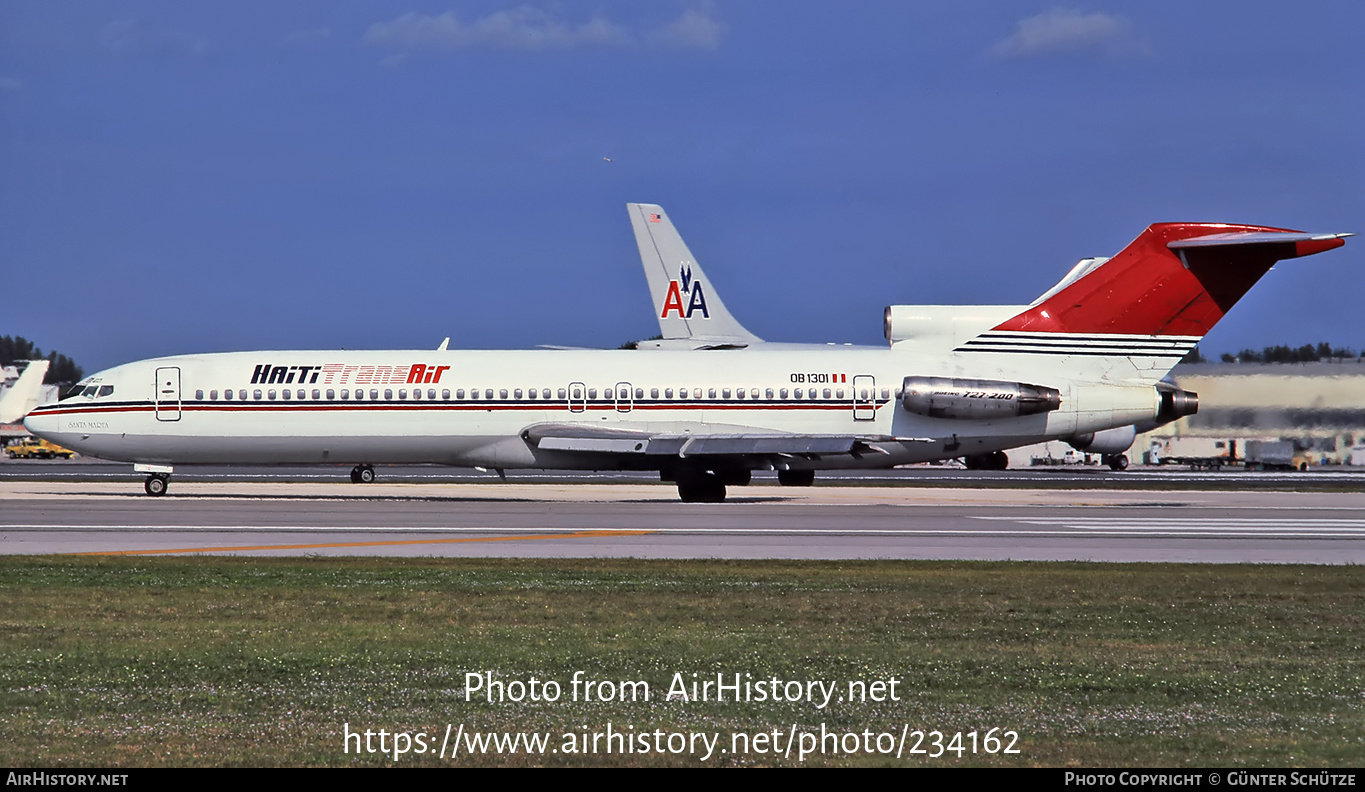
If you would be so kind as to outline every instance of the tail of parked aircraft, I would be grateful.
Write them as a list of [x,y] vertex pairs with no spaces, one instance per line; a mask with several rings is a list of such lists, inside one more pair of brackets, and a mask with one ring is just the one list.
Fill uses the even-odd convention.
[[1145,377],[1159,371],[1158,378],[1176,364],[1277,261],[1310,255],[1342,246],[1348,234],[1314,234],[1261,226],[1202,223],[1161,223],[1152,225],[1114,258],[1083,260],[1065,279],[1026,309],[958,347],[958,352],[998,352],[1061,356],[1129,357]]
[[0,423],[9,423],[19,420],[36,406],[40,398],[43,380],[50,366],[50,361],[44,360],[32,361],[11,387],[0,400]]
[[652,204],[628,204],[628,211],[648,282],[663,340],[686,339],[688,348],[718,348],[743,347],[763,341],[744,327],[730,314],[662,208]]

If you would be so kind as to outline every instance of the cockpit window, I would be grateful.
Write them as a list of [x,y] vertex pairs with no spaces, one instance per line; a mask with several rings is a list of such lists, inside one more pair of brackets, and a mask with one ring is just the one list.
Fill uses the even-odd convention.
[[85,388],[82,394],[83,396],[92,398],[95,397],[98,392],[98,386],[91,385]]
[[82,381],[77,383],[69,389],[63,397],[63,400],[81,396],[87,385],[87,381]]
[[104,385],[100,387],[98,393],[98,397],[106,397],[112,395],[114,391],[114,386],[110,385]]

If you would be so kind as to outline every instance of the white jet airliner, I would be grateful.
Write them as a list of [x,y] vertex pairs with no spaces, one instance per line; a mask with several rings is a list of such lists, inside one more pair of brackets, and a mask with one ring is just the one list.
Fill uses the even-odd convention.
[[[661,205],[628,203],[628,210],[659,326],[660,337],[637,342],[637,349],[750,350],[806,350],[834,346],[798,343],[767,342],[746,329],[728,310]],[[889,305],[884,316],[884,330],[888,342],[894,343],[892,327],[916,321],[943,328],[954,322],[975,335],[1041,302],[1075,279],[1080,273],[1108,259],[1082,259],[1060,283],[1028,305]],[[1069,439],[1072,445],[1081,451],[1101,454],[1104,462],[1117,471],[1128,467],[1126,452],[1137,435],[1167,422],[1154,419],[1135,426],[1120,427]],[[1006,469],[1009,457],[999,450],[985,454],[965,456],[967,469]],[[939,353],[950,351],[961,339],[941,334]]]
[[[175,465],[349,463],[355,482],[373,482],[375,463],[430,463],[499,469],[655,470],[677,485],[682,501],[721,502],[728,486],[746,484],[755,469],[776,470],[782,485],[809,485],[818,469],[881,467],[982,454],[1050,439],[1073,440],[1146,421],[1165,421],[1196,411],[1197,398],[1160,380],[1275,262],[1340,247],[1346,234],[1312,234],[1262,226],[1164,222],[1150,227],[1114,258],[1084,261],[1039,301],[1002,318],[887,309],[885,320],[889,349],[763,345],[729,355],[665,349],[647,354],[630,351],[273,351],[176,356],[125,364],[87,378],[58,403],[37,408],[24,421],[32,433],[84,454],[133,463],[150,495],[164,494]],[[712,310],[708,295],[688,283],[685,268],[662,313],[694,321]],[[713,335],[737,338],[731,327]]]

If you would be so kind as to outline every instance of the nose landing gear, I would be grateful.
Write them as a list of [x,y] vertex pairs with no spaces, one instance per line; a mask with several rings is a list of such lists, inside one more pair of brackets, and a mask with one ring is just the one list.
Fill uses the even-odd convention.
[[147,494],[153,496],[160,496],[165,494],[167,490],[169,481],[169,475],[162,473],[153,473],[147,477],[144,487]]

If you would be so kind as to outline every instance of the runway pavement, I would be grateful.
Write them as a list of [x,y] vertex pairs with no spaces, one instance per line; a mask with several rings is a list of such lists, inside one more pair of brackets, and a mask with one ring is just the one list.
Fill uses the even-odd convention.
[[627,479],[627,483],[576,483],[582,479],[521,483],[408,482],[351,485],[329,470],[310,480],[306,471],[236,475],[177,477],[165,498],[146,497],[133,476],[78,475],[13,476],[9,465],[0,478],[0,554],[52,553],[302,555],[727,558],[881,558],[1326,563],[1365,563],[1365,494],[1351,491],[1290,492],[1165,489],[1118,490],[1011,487],[849,486],[790,488],[763,485],[732,489],[729,503],[712,505],[679,503],[673,486]]

